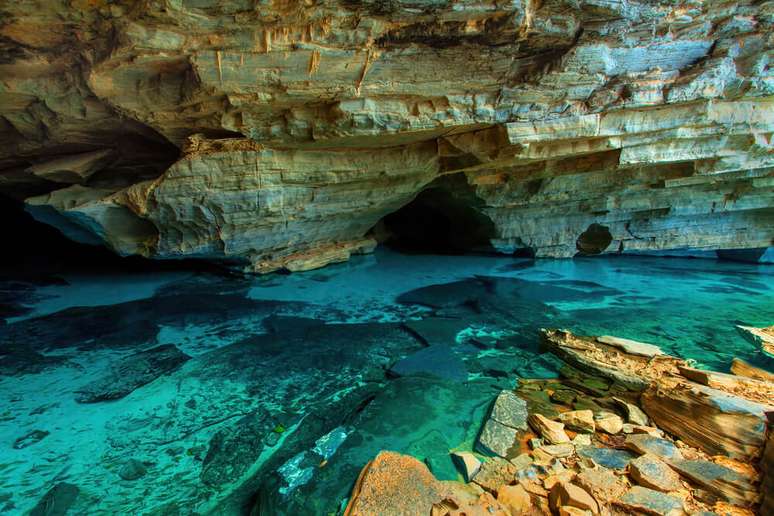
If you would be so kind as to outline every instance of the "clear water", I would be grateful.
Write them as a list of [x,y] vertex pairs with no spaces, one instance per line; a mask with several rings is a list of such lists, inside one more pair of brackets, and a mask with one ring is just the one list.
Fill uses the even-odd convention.
[[[52,284],[34,286],[11,276],[3,281],[4,297],[17,302],[0,328],[0,514],[22,514],[33,508],[53,485],[63,482],[77,486],[77,494],[62,488],[51,501],[75,514],[207,514],[335,514],[340,511],[361,467],[382,448],[405,452],[425,460],[439,478],[457,478],[447,452],[471,448],[489,403],[499,389],[514,385],[518,378],[555,376],[557,361],[539,351],[537,333],[540,327],[563,327],[582,334],[611,334],[659,344],[665,351],[698,361],[699,366],[725,371],[735,356],[774,371],[774,364],[735,332],[734,324],[767,325],[774,323],[774,266],[700,260],[633,257],[544,261],[475,256],[409,256],[381,251],[345,264],[307,273],[243,279],[188,272],[88,274],[74,270]],[[75,391],[108,373],[135,352],[171,343],[192,358],[177,368],[115,400],[78,404]],[[387,370],[406,356],[402,373],[398,378]],[[142,465],[139,478],[127,479],[130,463]],[[121,384],[134,374],[118,371],[112,378]]]

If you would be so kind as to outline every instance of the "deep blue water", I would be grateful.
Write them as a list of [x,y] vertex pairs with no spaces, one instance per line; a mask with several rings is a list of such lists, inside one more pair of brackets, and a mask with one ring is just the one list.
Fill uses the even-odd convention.
[[[774,364],[737,333],[734,324],[760,326],[774,324],[774,266],[691,259],[626,257],[543,261],[484,256],[410,256],[383,251],[318,271],[244,279],[199,272],[102,272],[62,271],[42,282],[4,274],[0,367],[0,513],[21,514],[31,509],[48,490],[62,481],[78,488],[58,488],[56,502],[68,505],[72,514],[202,514],[217,508],[224,514],[241,514],[256,506],[261,514],[335,514],[343,505],[360,468],[382,448],[410,453],[426,461],[438,478],[456,478],[448,450],[471,448],[489,402],[498,391],[524,378],[556,376],[557,360],[539,351],[539,328],[565,328],[581,334],[610,334],[658,344],[669,353],[695,360],[699,366],[725,371],[735,356],[774,371]],[[172,345],[189,357],[145,384],[131,384],[138,373],[125,365],[139,352]],[[78,403],[79,392],[95,386],[121,391],[121,397],[92,403]]]

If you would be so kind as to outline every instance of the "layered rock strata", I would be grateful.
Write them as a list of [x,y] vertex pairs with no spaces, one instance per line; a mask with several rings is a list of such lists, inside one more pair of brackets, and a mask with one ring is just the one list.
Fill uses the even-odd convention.
[[495,225],[491,245],[502,253],[525,249],[540,257],[671,249],[740,249],[770,247],[774,238],[772,57],[774,9],[770,3],[534,2],[295,1],[273,2],[39,2],[28,0],[4,4],[0,38],[0,134],[6,144],[0,151],[0,189],[7,194],[28,198],[32,213],[78,240],[104,244],[118,252],[159,258],[192,257],[239,262],[254,271],[313,268],[371,248],[369,230],[384,216],[406,204],[440,175],[461,174],[480,202],[475,206]]

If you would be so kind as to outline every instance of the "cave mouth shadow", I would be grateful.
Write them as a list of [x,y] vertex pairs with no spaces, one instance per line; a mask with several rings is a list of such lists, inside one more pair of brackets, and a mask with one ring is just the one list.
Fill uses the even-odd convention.
[[491,219],[483,212],[484,202],[476,195],[474,190],[463,175],[441,177],[434,181],[423,190],[409,203],[382,218],[372,230],[378,241],[395,250],[409,254],[429,254],[456,255],[474,253],[494,254],[496,252],[491,243],[492,239],[496,237],[496,228]]

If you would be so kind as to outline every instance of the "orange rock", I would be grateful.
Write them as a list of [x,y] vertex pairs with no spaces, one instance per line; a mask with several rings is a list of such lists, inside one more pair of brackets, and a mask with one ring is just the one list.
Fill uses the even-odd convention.
[[528,514],[532,506],[530,495],[522,485],[514,485],[512,486],[503,486],[498,489],[497,494],[497,498],[498,502],[510,511],[511,516],[518,516],[524,514]]

